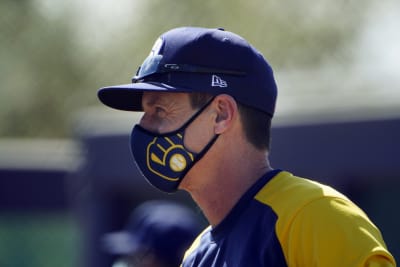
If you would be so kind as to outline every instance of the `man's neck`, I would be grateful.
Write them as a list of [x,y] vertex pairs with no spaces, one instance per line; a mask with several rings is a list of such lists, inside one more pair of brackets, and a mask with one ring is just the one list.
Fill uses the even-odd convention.
[[[246,153],[236,160],[230,159],[228,162],[219,160],[218,165],[204,162],[199,162],[198,168],[202,168],[201,177],[191,178],[203,180],[201,184],[196,186],[185,188],[191,195],[193,199],[200,207],[211,225],[216,226],[224,219],[246,191],[264,174],[271,170],[268,160],[265,155],[254,155],[254,150],[253,153]],[[203,164],[207,164],[207,166],[200,166]]]

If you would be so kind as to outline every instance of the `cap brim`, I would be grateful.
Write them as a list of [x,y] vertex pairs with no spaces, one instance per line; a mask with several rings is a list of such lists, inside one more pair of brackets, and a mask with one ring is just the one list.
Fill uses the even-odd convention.
[[121,110],[130,111],[142,111],[142,106],[141,99],[144,91],[160,91],[186,92],[190,92],[191,90],[183,88],[174,87],[163,83],[151,82],[146,83],[135,83],[119,85],[112,86],[106,87],[101,88],[98,92],[98,97],[102,103],[112,108]]

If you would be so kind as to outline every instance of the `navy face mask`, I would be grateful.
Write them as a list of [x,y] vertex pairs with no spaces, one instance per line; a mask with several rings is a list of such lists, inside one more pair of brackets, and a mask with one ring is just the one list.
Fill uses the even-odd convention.
[[217,139],[218,135],[215,135],[200,153],[195,153],[188,150],[184,144],[184,137],[186,128],[201,114],[214,98],[209,101],[185,123],[178,129],[174,131],[162,134],[155,133],[147,130],[139,125],[134,126],[131,136],[131,150],[136,163],[142,173],[149,183],[161,191],[170,193],[175,192],[186,174],[197,161],[199,161]]

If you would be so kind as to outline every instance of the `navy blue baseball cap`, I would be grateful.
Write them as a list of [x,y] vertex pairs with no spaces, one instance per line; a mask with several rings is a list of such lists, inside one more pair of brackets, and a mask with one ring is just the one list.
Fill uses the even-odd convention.
[[258,109],[267,113],[272,117],[274,113],[277,94],[277,88],[272,69],[261,53],[240,36],[234,33],[220,29],[214,29],[195,27],[179,27],[171,30],[161,35],[155,43],[149,55],[144,61],[132,79],[132,83],[105,87],[99,90],[98,96],[102,103],[116,109],[131,111],[141,111],[141,97],[144,91],[177,92],[202,92],[214,95],[225,94],[231,95],[237,102]]
[[102,241],[103,249],[107,252],[111,254],[123,256],[134,255],[137,253],[152,253],[160,260],[169,266],[179,266],[184,254],[196,237],[202,231],[202,224],[199,218],[193,211],[187,207],[172,201],[162,200],[151,200],[143,203],[134,209],[124,229],[120,231],[108,233],[104,235]]

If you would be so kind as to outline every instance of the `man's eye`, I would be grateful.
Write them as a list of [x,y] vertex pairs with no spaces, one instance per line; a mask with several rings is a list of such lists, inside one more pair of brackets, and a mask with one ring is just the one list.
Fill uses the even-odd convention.
[[156,107],[155,110],[155,112],[157,115],[163,117],[161,116],[165,116],[166,113],[164,109],[159,107]]

